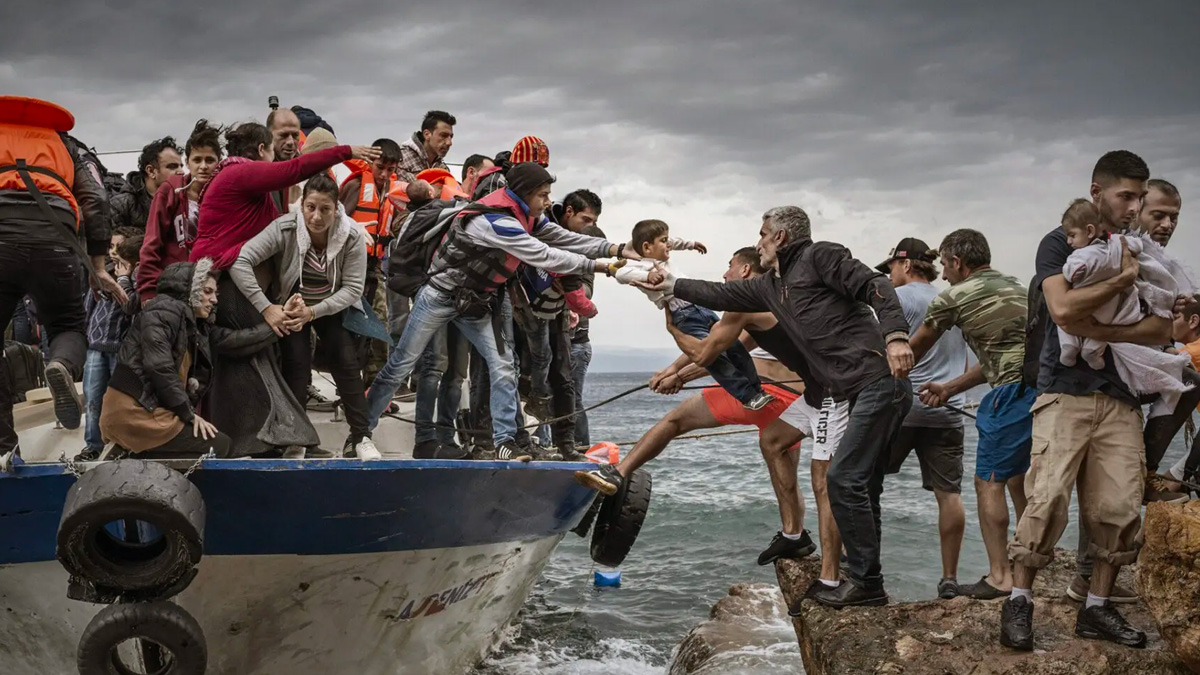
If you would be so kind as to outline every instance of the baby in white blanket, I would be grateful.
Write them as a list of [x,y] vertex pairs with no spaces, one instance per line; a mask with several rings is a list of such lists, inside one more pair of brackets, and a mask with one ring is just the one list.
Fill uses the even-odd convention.
[[[1188,274],[1160,245],[1138,232],[1109,237],[1103,235],[1098,225],[1101,217],[1096,206],[1088,200],[1079,199],[1072,203],[1063,217],[1063,227],[1073,251],[1063,268],[1064,276],[1073,287],[1089,286],[1117,276],[1120,272],[1123,249],[1127,247],[1139,262],[1139,276],[1130,288],[1108,301],[1092,314],[1098,323],[1108,325],[1134,325],[1149,315],[1170,319],[1177,295],[1193,295],[1196,290]],[[1118,376],[1137,394],[1159,393],[1162,397],[1151,409],[1150,417],[1172,412],[1180,394],[1188,388],[1182,383],[1182,370],[1191,362],[1187,356],[1170,354],[1150,347],[1126,343],[1107,343],[1093,339],[1074,336],[1059,328],[1060,362],[1071,367],[1081,355],[1091,368],[1102,369],[1105,364],[1105,352],[1111,348]]]

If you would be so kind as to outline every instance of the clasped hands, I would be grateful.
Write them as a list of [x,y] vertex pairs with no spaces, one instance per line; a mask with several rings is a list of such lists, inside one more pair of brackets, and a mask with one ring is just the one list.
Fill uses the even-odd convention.
[[289,334],[299,331],[308,323],[315,319],[315,312],[312,307],[306,305],[298,293],[288,298],[284,305],[272,304],[263,311],[263,316],[265,321],[279,337],[284,337]]

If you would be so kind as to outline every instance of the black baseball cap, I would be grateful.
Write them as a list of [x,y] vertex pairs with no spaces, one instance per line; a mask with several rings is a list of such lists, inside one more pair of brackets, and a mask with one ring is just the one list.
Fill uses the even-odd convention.
[[885,274],[889,273],[891,263],[896,260],[919,260],[932,263],[936,260],[936,253],[924,241],[911,237],[903,238],[892,250],[887,260],[876,266],[876,269]]

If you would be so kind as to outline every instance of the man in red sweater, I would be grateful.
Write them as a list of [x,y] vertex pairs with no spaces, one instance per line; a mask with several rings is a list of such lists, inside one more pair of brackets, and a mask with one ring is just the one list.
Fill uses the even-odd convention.
[[142,306],[155,295],[158,280],[164,268],[176,262],[188,262],[195,235],[199,208],[198,199],[201,190],[211,178],[222,156],[218,128],[201,119],[197,123],[185,146],[188,174],[170,176],[154,195],[146,225],[145,237],[141,248],[136,282]]

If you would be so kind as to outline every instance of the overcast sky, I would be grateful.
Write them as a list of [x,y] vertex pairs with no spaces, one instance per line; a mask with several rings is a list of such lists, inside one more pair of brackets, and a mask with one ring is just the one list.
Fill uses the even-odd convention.
[[[494,154],[530,133],[548,142],[558,197],[579,186],[595,190],[606,203],[600,224],[613,241],[627,238],[634,221],[664,218],[677,236],[705,241],[710,254],[678,253],[675,264],[689,276],[718,279],[732,250],[754,242],[763,210],[781,204],[801,205],[813,218],[815,238],[840,241],[872,266],[903,236],[919,236],[933,246],[959,226],[980,229],[991,241],[994,267],[1028,279],[1037,242],[1073,198],[1086,195],[1091,168],[1102,152],[1123,147],[1144,156],[1154,174],[1178,184],[1186,203],[1171,250],[1195,267],[1200,238],[1194,195],[1200,195],[1200,2],[963,2],[616,0],[586,4],[492,0],[473,3],[317,2],[9,2],[0,50],[0,92],[44,97],[66,106],[77,116],[76,135],[103,151],[133,149],[168,133],[183,141],[199,116],[224,123],[265,118],[267,96],[313,108],[349,143],[410,136],[430,107],[451,111],[459,120],[450,162],[474,153]],[[636,291],[599,279],[593,339],[598,345],[669,346],[661,315]],[[131,156],[108,157],[113,168],[132,169]]]

